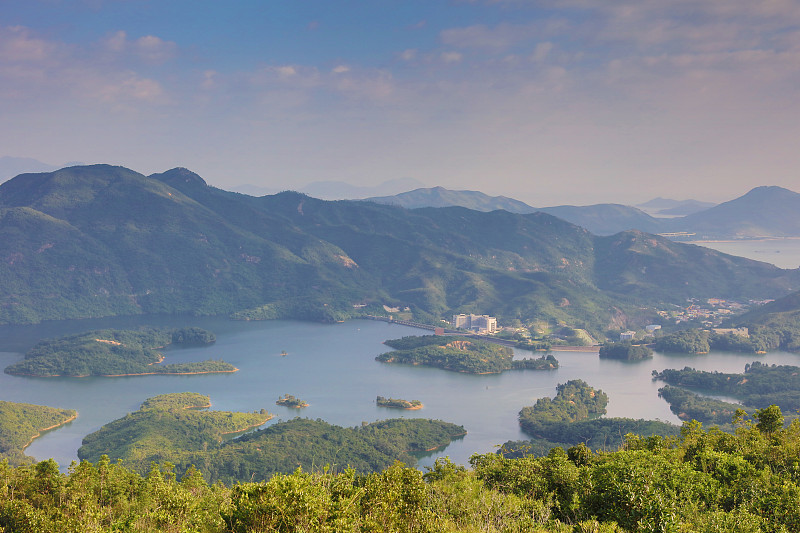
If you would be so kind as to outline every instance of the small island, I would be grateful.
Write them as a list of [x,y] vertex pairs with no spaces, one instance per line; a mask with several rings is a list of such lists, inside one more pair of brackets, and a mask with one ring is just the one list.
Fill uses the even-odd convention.
[[600,347],[599,356],[602,359],[614,359],[632,361],[637,361],[652,358],[654,353],[648,346],[642,345],[636,345],[629,342],[609,342]]
[[409,400],[390,398],[386,398],[381,396],[377,396],[376,400],[377,406],[383,407],[410,410],[418,410],[423,408],[422,402],[418,400]]
[[173,364],[161,364],[165,357],[158,350],[170,345],[181,346],[209,345],[215,342],[215,334],[199,328],[161,329],[149,328],[138,330],[97,330],[50,340],[41,341],[28,351],[22,361],[6,367],[6,374],[42,377],[85,377],[90,376],[111,377],[158,374],[194,374],[234,372],[239,370],[229,363],[219,360]]
[[387,340],[384,344],[396,349],[395,351],[384,353],[376,357],[377,361],[388,363],[429,366],[451,371],[478,374],[498,373],[506,370],[517,369],[549,370],[558,368],[558,362],[551,354],[535,359],[514,360],[511,348],[476,339],[456,336],[428,335],[404,337],[400,339]]
[[286,394],[279,398],[276,402],[277,405],[293,408],[304,408],[309,406],[308,403],[290,394]]

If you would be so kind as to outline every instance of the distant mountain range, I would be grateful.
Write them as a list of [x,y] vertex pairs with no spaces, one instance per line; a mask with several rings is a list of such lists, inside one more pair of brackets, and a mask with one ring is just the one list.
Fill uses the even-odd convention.
[[[319,181],[310,183],[297,189],[297,191],[316,198],[328,200],[359,199],[377,195],[393,195],[414,188],[418,188],[425,185],[412,178],[400,178],[386,181],[374,186],[359,186],[340,181]],[[232,188],[233,191],[255,196],[263,196],[281,192],[285,189],[263,187],[245,184]]]
[[181,168],[146,176],[122,167],[97,165],[72,167],[53,172],[19,175],[0,186],[0,323],[147,313],[235,314],[242,318],[295,318],[334,321],[372,310],[382,312],[383,306],[409,307],[416,319],[433,320],[461,312],[488,313],[501,319],[562,321],[599,332],[648,322],[656,307],[685,304],[686,298],[777,298],[800,288],[800,270],[789,270],[632,230],[604,237],[544,212],[517,214],[501,210],[482,212],[461,207],[408,209],[361,201],[324,201],[293,192],[257,197],[212,188],[197,174]]
[[[739,198],[717,205],[690,200],[676,201],[659,198],[641,205],[662,214],[693,213],[671,218],[657,218],[635,207],[613,204],[599,204],[587,206],[562,206],[535,208],[522,202],[504,197],[492,197],[478,191],[452,191],[438,187],[429,189],[418,189],[392,196],[367,198],[368,201],[400,206],[409,209],[424,207],[462,206],[481,211],[500,209],[516,213],[546,212],[585,228],[598,235],[612,235],[619,232],[633,229],[651,233],[689,233],[695,239],[779,237],[800,236],[800,194],[777,186],[756,188]],[[693,212],[696,208],[710,206],[698,211]]]
[[695,213],[715,206],[716,204],[709,202],[704,202],[691,199],[682,201],[658,197],[650,201],[634,206],[651,215],[668,216],[683,216]]
[[62,167],[82,164],[75,162],[69,163],[59,166],[47,164],[32,158],[4,156],[0,157],[0,183],[20,174],[32,172],[45,172],[54,171]]

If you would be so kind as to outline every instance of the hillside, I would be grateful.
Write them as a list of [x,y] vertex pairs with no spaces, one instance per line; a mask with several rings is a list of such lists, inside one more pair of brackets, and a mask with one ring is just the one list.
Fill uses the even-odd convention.
[[242,318],[296,318],[326,321],[341,320],[358,314],[352,304],[367,303],[374,312],[382,312],[382,305],[407,306],[418,320],[436,320],[455,312],[481,312],[507,319],[552,319],[599,331],[649,317],[635,308],[684,302],[686,297],[776,298],[800,287],[800,273],[632,231],[604,238],[546,213],[514,214],[504,211],[481,212],[460,207],[408,209],[360,201],[322,201],[292,191],[258,198],[209,187],[200,176],[180,168],[147,177],[119,166],[97,165],[17,176],[0,187],[0,323],[24,323],[50,319],[157,313],[225,314],[239,312]]
[[21,403],[0,401],[0,465],[5,459],[12,465],[30,462],[31,458],[24,455],[24,449],[44,431],[58,427],[72,420],[77,416],[77,412],[73,410]]
[[464,427],[444,422],[424,419],[393,419],[366,424],[355,428],[344,428],[321,421],[296,418],[233,439],[225,438],[262,425],[273,416],[262,409],[259,413],[242,413],[200,410],[210,406],[210,398],[196,393],[163,394],[145,401],[139,410],[107,424],[84,439],[78,455],[81,459],[95,462],[107,454],[112,460],[123,459],[126,465],[143,474],[149,470],[152,462],[170,461],[182,474],[196,464],[212,480],[222,480],[228,483],[267,479],[273,474],[293,471],[299,467],[308,470],[327,465],[342,469],[349,466],[361,472],[368,472],[388,467],[398,459],[413,465],[415,459],[408,453],[446,446],[455,438],[465,434]]

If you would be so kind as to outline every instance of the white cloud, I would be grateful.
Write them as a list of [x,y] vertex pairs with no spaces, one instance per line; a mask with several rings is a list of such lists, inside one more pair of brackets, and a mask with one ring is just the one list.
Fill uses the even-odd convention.
[[49,59],[54,55],[57,47],[53,44],[48,42],[43,39],[32,36],[30,31],[26,28],[18,26],[10,27],[0,28],[0,61],[7,63],[39,63]]
[[449,51],[451,52],[443,52],[440,56],[441,60],[445,63],[458,63],[463,59],[463,55],[458,52]]

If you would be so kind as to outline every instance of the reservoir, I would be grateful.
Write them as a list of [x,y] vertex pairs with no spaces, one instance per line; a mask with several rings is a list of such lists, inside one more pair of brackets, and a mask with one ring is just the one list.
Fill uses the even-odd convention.
[[[131,328],[141,325],[202,327],[216,333],[217,343],[206,347],[166,350],[166,364],[220,358],[240,368],[239,372],[227,374],[137,376],[113,378],[33,378],[0,374],[0,400],[76,409],[80,416],[72,423],[42,435],[25,452],[39,460],[53,457],[64,469],[76,458],[83,436],[139,407],[144,399],[163,393],[191,391],[210,396],[214,410],[255,411],[263,408],[277,416],[267,424],[300,416],[350,427],[386,418],[415,417],[439,419],[465,426],[469,434],[421,460],[422,465],[431,465],[436,457],[445,456],[465,465],[472,454],[492,452],[503,442],[527,438],[518,427],[517,414],[522,407],[533,404],[537,398],[554,396],[556,385],[578,377],[609,395],[608,415],[679,422],[656,392],[664,384],[651,381],[651,371],[690,366],[704,370],[742,372],[746,363],[758,360],[767,363],[800,365],[799,355],[782,352],[760,355],[717,352],[698,356],[655,354],[654,359],[632,363],[600,359],[596,353],[553,351],[562,366],[554,371],[525,370],[486,375],[459,374],[434,368],[383,364],[374,360],[375,356],[388,350],[383,340],[427,333],[423,330],[375,321],[355,320],[333,325],[290,321],[240,322],[211,317],[135,317],[97,320],[55,322],[32,326],[0,326],[0,364],[3,368],[21,359],[24,352],[40,339],[101,328]],[[376,395],[422,401],[424,410],[406,411],[378,407],[375,402]],[[307,401],[311,406],[300,411],[275,405],[277,398],[288,393]],[[516,357],[537,357],[542,354],[516,350]]]
[[766,238],[760,239],[723,240],[715,241],[693,241],[689,243],[707,247],[728,254],[770,263],[781,268],[792,269],[800,267],[800,238]]

